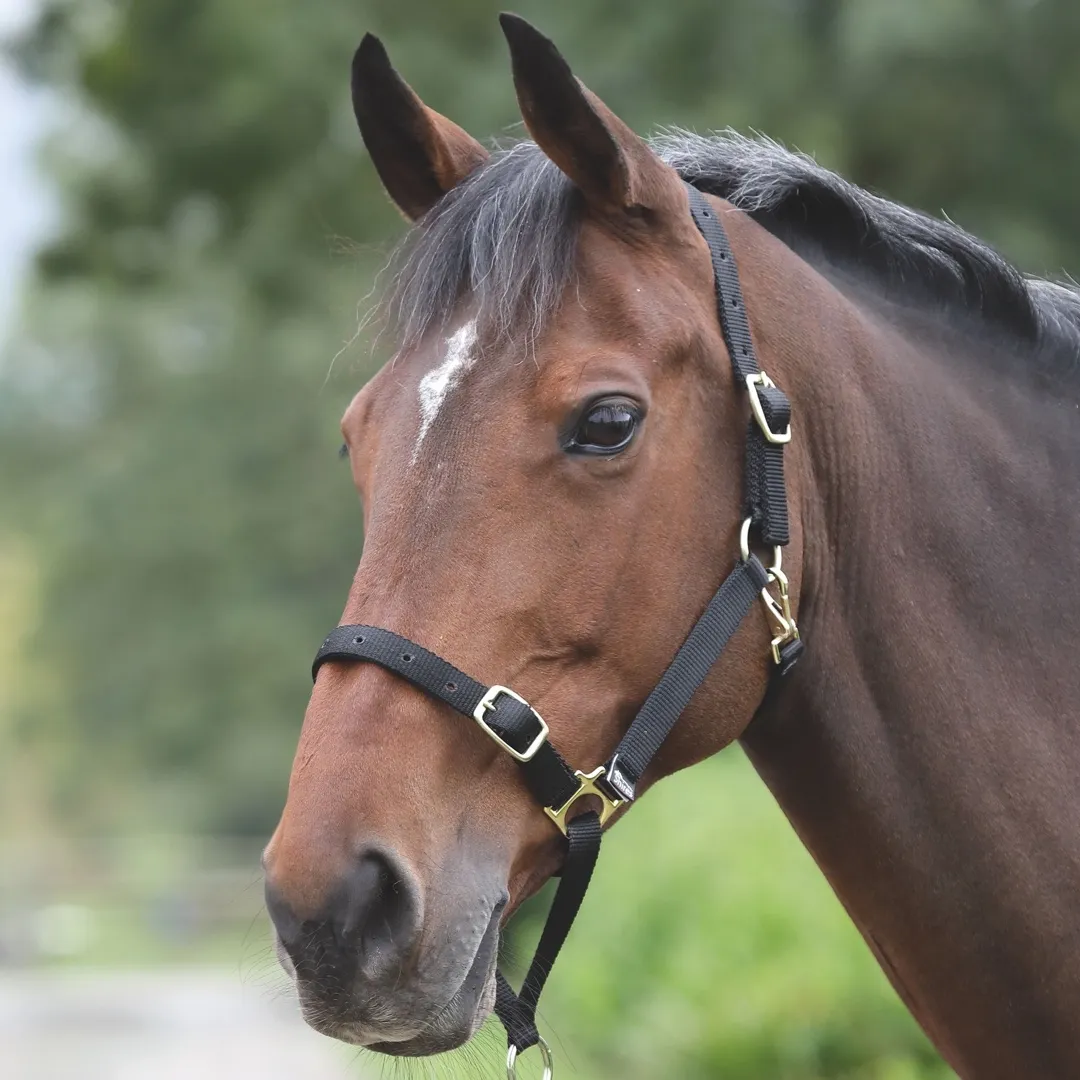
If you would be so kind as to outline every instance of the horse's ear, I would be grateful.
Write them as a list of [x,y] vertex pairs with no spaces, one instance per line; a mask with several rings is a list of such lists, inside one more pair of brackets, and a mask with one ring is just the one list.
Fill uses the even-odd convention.
[[499,19],[510,49],[514,81],[521,112],[529,132],[546,155],[579,187],[591,202],[622,211],[636,207],[658,208],[670,202],[675,174],[649,148],[646,143],[575,77],[554,44],[521,17],[504,12]]
[[353,57],[351,87],[354,112],[365,144],[389,195],[408,218],[414,220],[422,215],[443,195],[489,158],[486,149],[456,124],[426,106],[393,67],[380,40],[367,33]]

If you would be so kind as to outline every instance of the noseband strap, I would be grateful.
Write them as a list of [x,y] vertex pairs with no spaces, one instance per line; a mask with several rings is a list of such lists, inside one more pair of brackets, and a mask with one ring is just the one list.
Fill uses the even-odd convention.
[[312,669],[313,681],[323,663],[330,661],[368,661],[385,668],[474,721],[504,751],[516,756],[533,795],[543,806],[560,805],[573,796],[579,786],[574,772],[548,740],[546,723],[527,703],[504,687],[484,685],[451,664],[407,638],[382,628],[363,625],[343,625],[335,628],[324,641],[315,658]]
[[[535,1016],[540,993],[583,901],[598,856],[603,828],[611,815],[634,800],[639,782],[681,715],[754,604],[761,598],[775,634],[771,647],[781,675],[787,673],[804,649],[790,612],[787,581],[780,568],[780,550],[790,539],[782,450],[790,438],[790,405],[787,398],[758,367],[731,246],[716,213],[702,194],[688,185],[691,216],[709,246],[713,266],[718,318],[733,367],[736,385],[748,393],[751,411],[745,459],[745,508],[742,556],[720,586],[604,766],[587,773],[573,770],[548,739],[548,724],[522,697],[503,685],[486,686],[406,637],[382,628],[362,625],[337,626],[323,642],[312,667],[313,680],[324,662],[373,662],[472,720],[502,750],[518,762],[532,794],[568,841],[560,881],[537,949],[519,993],[515,993],[501,973],[497,973],[495,1011],[506,1028],[512,1056],[540,1042]],[[774,565],[767,569],[749,549],[750,530],[774,550]],[[779,588],[779,602],[769,591]]]

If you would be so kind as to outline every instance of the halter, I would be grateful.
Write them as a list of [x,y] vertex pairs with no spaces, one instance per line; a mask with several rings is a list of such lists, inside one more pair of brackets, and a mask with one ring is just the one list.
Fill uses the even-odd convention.
[[[522,697],[504,685],[484,685],[411,640],[383,628],[360,625],[337,626],[324,641],[313,663],[313,679],[328,660],[374,662],[469,718],[506,753],[519,763],[529,789],[568,844],[560,881],[535,954],[518,994],[514,992],[501,972],[497,972],[495,1011],[508,1033],[507,1076],[514,1080],[518,1053],[539,1044],[546,1080],[552,1076],[552,1054],[538,1033],[535,1016],[540,993],[583,901],[599,852],[603,827],[616,810],[633,802],[642,776],[697,690],[758,598],[763,602],[772,633],[771,652],[780,674],[786,674],[802,654],[803,644],[791,613],[787,579],[781,567],[781,550],[790,541],[782,449],[791,439],[790,402],[757,364],[733,252],[717,215],[700,192],[687,184],[692,218],[710,248],[718,317],[738,385],[747,391],[751,413],[746,444],[744,479],[745,518],[740,535],[740,556],[606,762],[588,772],[573,769],[548,740],[548,724]],[[750,549],[751,532],[773,550],[773,564],[767,569]],[[584,798],[599,801],[599,808],[573,813]]]

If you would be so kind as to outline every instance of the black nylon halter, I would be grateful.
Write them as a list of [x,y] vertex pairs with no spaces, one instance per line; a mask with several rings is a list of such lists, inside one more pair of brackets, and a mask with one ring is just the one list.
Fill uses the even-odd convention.
[[[774,628],[773,657],[784,675],[800,657],[803,646],[787,605],[787,582],[778,563],[767,570],[749,550],[748,539],[751,529],[777,553],[789,540],[782,448],[790,438],[790,403],[758,367],[734,257],[718,215],[699,191],[687,185],[692,218],[709,246],[714,273],[718,317],[738,385],[748,393],[751,407],[744,474],[746,518],[742,556],[718,589],[605,765],[586,774],[572,769],[549,741],[547,724],[526,702],[507,687],[484,685],[407,638],[382,628],[359,625],[337,626],[324,641],[315,658],[312,675],[327,661],[364,661],[376,663],[478,723],[484,732],[519,762],[529,789],[568,841],[561,879],[536,951],[519,993],[497,972],[495,1010],[506,1029],[514,1054],[541,1042],[535,1018],[539,996],[583,900],[599,852],[603,826],[615,810],[633,801],[642,775],[758,597],[763,599]],[[601,809],[569,815],[581,798],[599,799]],[[780,604],[768,592],[774,584],[780,589]]]

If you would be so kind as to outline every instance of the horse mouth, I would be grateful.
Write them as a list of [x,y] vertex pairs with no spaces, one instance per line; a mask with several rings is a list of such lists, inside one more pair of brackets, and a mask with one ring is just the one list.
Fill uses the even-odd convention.
[[[306,1023],[321,1034],[386,1055],[401,1057],[427,1056],[455,1049],[468,1041],[492,1012],[495,1000],[495,976],[501,917],[505,904],[504,900],[496,904],[467,971],[451,995],[423,1016],[423,1005],[403,987],[392,984],[381,991],[376,987],[356,987],[345,1002],[341,1000],[340,983],[335,993],[331,985],[323,987],[297,979],[294,965],[280,944],[277,950],[283,966],[298,987],[302,1014]],[[336,998],[334,1007],[327,1005]]]
[[405,1057],[429,1056],[455,1049],[465,1044],[475,1033],[493,1009],[495,997],[494,958],[485,967],[479,978],[480,992],[466,991],[466,985],[472,982],[474,975],[472,968],[461,988],[419,1035],[406,1040],[373,1042],[367,1044],[367,1049],[392,1056]]

